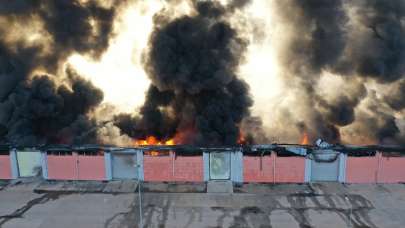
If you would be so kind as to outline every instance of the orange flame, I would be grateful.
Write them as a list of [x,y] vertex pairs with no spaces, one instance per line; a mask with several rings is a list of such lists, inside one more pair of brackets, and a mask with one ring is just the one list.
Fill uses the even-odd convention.
[[237,144],[242,145],[246,144],[246,139],[243,133],[240,131],[239,134],[238,141],[237,139]]
[[155,145],[175,145],[175,140],[173,139],[166,140],[160,141],[154,136],[149,136],[145,139],[135,139],[134,141],[134,145],[137,146]]
[[159,152],[157,151],[150,151],[149,156],[159,156]]
[[305,145],[309,145],[309,139],[308,134],[309,133],[305,132],[304,133],[301,140],[300,144]]

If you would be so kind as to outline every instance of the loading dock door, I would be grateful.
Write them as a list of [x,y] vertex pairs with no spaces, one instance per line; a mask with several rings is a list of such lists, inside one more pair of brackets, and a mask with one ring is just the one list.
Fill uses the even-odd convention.
[[210,179],[213,180],[229,180],[231,176],[231,164],[230,157],[232,155],[228,152],[211,152],[210,155],[209,163],[210,167]]
[[137,159],[136,154],[122,154],[118,153],[112,155],[112,173],[113,179],[137,179],[138,174],[137,165]]
[[339,156],[340,155],[335,152],[324,152],[320,153],[317,153],[317,154],[313,156],[311,163],[311,181],[338,181],[339,179],[339,163],[340,161]]
[[17,158],[19,174],[20,177],[31,177],[39,175],[41,172],[42,167],[41,162],[41,153],[38,151],[18,151],[17,154]]

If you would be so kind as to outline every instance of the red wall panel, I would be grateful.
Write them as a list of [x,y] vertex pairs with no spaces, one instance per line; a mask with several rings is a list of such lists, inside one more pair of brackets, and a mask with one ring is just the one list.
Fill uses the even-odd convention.
[[303,183],[305,180],[305,158],[303,157],[276,157],[275,164],[275,182],[278,183]]
[[352,157],[348,156],[347,158],[346,169],[346,182],[351,183],[375,183],[377,179],[378,165],[378,156],[366,157]]
[[78,180],[105,180],[106,178],[105,167],[105,163],[104,156],[102,155],[90,156],[82,155],[78,155]]
[[144,155],[144,175],[145,181],[192,181],[199,182],[203,181],[203,156],[179,156],[175,157],[171,152],[170,156],[152,156]]
[[273,167],[273,155],[270,156],[268,155],[265,156],[244,156],[243,159],[243,176],[244,182],[270,182],[270,183],[274,181],[273,176],[274,178]]
[[275,154],[273,152],[271,156],[243,156],[243,170],[244,182],[262,182],[273,183],[271,182],[280,183],[300,183],[304,182],[305,178],[305,158],[301,157],[279,157]]
[[77,175],[77,156],[75,155],[60,156],[54,155],[47,155],[48,173],[48,179],[61,180],[75,180],[78,178]]
[[10,158],[9,155],[0,155],[0,179],[12,179],[11,166],[10,162]]
[[177,156],[174,161],[174,179],[177,181],[190,181],[201,182],[204,180],[203,177],[203,157],[201,156]]
[[378,182],[381,183],[394,183],[405,182],[405,157],[387,157],[381,156],[380,167],[379,173],[378,176]]
[[144,158],[144,177],[145,181],[171,181],[173,180],[172,175],[173,177],[172,160],[172,156],[151,156],[145,155]]

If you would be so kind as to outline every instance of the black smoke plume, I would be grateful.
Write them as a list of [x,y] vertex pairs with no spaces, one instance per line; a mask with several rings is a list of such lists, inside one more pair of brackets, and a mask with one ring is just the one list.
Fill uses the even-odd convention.
[[[94,135],[83,136],[82,134],[90,129],[95,124],[85,116],[93,108],[100,104],[103,98],[102,92],[73,73],[68,72],[69,77],[66,85],[58,86],[47,75],[35,76],[32,80],[20,83],[14,90],[7,102],[1,103],[2,110],[10,110],[5,125],[9,129],[6,136],[9,142],[26,145],[34,145],[37,143],[45,143],[49,142],[60,143],[66,143],[94,141]],[[74,130],[80,127],[80,130]]]
[[[304,120],[294,120],[298,122],[303,121],[307,129],[311,129],[310,135],[314,138],[321,137],[331,141],[340,141],[340,133],[342,126],[361,135],[369,135],[368,139],[380,142],[401,143],[400,131],[397,124],[397,118],[394,113],[402,110],[404,106],[402,100],[405,100],[403,89],[405,47],[404,19],[405,13],[405,3],[401,1],[356,1],[334,0],[328,1],[306,0],[289,0],[277,2],[279,14],[283,22],[291,28],[291,34],[286,34],[288,44],[281,56],[286,72],[287,79],[294,82],[295,90],[304,91],[304,98],[300,92],[296,96],[301,98],[301,105],[306,112],[302,114]],[[321,76],[324,72],[330,72],[341,76],[346,85],[355,85],[343,88],[331,97],[326,98],[318,91],[322,90],[319,83]],[[391,83],[393,90],[381,99],[371,95],[365,84],[372,81],[384,84]],[[369,126],[359,128],[357,122]],[[390,111],[384,110],[387,105],[394,109]],[[363,102],[366,97],[368,102]],[[286,121],[295,121],[290,119]]]
[[192,132],[182,139],[183,143],[202,145],[233,145],[237,143],[240,132],[240,125],[244,117],[249,116],[249,108],[253,104],[248,92],[248,85],[237,76],[238,67],[243,61],[247,43],[227,21],[225,17],[237,7],[246,5],[247,1],[238,1],[230,7],[224,6],[215,1],[194,1],[195,15],[169,19],[163,15],[165,11],[155,16],[155,25],[149,41],[149,45],[144,57],[144,65],[152,83],[147,93],[146,100],[138,117],[118,116],[116,123],[124,132],[135,138],[145,137],[145,135],[153,135],[163,139],[171,138],[178,132]]
[[[0,25],[0,141],[6,141],[17,144],[30,145],[41,143],[87,143],[96,142],[97,138],[94,129],[96,122],[87,115],[102,102],[103,96],[102,91],[96,88],[89,82],[84,80],[74,72],[68,69],[62,73],[62,68],[68,57],[74,53],[80,53],[96,59],[107,49],[109,40],[112,35],[113,22],[119,7],[125,1],[118,1],[109,7],[100,4],[96,1],[88,1],[84,3],[74,0],[60,0],[28,1],[20,0],[0,5],[0,17],[9,23]],[[41,25],[37,31],[41,38],[39,42],[32,42],[19,38],[14,40],[6,39],[8,30],[14,26],[29,26],[34,21]],[[16,34],[16,36],[27,36],[31,34]],[[35,73],[36,69],[44,73]]]
[[405,2],[393,0],[383,1],[370,1],[362,0],[360,1],[350,1],[346,4],[353,10],[352,23],[347,40],[347,47],[340,63],[337,68],[338,71],[351,75],[355,74],[362,77],[371,78],[383,83],[390,82],[403,78],[405,68],[404,64],[405,60],[404,49],[405,51],[405,40],[403,39],[405,35],[403,20],[405,16]]
[[404,79],[399,83],[397,83],[394,87],[392,91],[390,91],[390,94],[385,97],[385,99],[391,108],[398,111],[405,109],[405,79]]
[[[317,94],[316,83],[320,78],[320,72],[331,67],[337,62],[345,47],[345,34],[343,27],[347,19],[344,11],[342,2],[340,0],[326,1],[306,0],[302,1],[297,0],[277,1],[279,14],[280,14],[284,23],[293,27],[293,33],[289,38],[287,48],[281,56],[283,64],[286,66],[286,76],[291,80],[295,81],[298,88],[304,93],[300,100],[301,105],[308,109],[307,113],[301,113],[303,120],[296,120],[296,126],[301,126],[305,125],[307,127],[297,127],[301,134],[304,128],[312,141],[317,137],[321,137],[331,142],[340,142],[340,135],[335,124],[344,125],[351,121],[353,117],[345,117],[346,114],[353,115],[353,105],[355,102],[344,97],[336,99],[341,103],[347,105],[343,108],[330,103]],[[322,111],[326,111],[327,115],[323,115]],[[289,120],[291,125],[294,121]]]

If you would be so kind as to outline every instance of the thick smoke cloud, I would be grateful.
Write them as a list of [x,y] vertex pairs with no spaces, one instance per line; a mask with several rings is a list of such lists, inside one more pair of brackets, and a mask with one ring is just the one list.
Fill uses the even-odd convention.
[[[344,11],[342,2],[338,0],[330,1],[318,1],[308,0],[302,1],[289,0],[285,1],[279,1],[277,10],[280,14],[283,23],[292,28],[291,34],[288,34],[288,43],[281,57],[282,62],[286,68],[284,75],[291,80],[295,81],[295,85],[304,96],[300,96],[300,105],[305,109],[301,116],[303,120],[298,120],[296,124],[299,131],[308,131],[312,142],[317,136],[329,141],[334,142],[340,141],[340,135],[335,124],[341,125],[348,124],[353,118],[353,105],[358,102],[345,97],[337,98],[337,101],[348,106],[342,107],[337,104],[332,104],[325,100],[317,93],[316,85],[322,71],[330,68],[337,62],[345,47],[345,34],[343,27],[347,19]],[[294,120],[282,120],[293,124]],[[323,112],[328,113],[325,116]]]
[[[102,6],[96,1],[89,1],[86,3],[80,3],[80,1],[61,0],[27,1],[23,0],[9,4],[3,4],[0,8],[1,17],[6,17],[11,22],[17,24],[25,23],[31,20],[39,20],[43,27],[41,33],[42,36],[51,35],[51,43],[41,44],[35,44],[30,47],[37,48],[40,52],[45,44],[49,49],[37,56],[35,60],[36,64],[40,63],[48,70],[56,70],[60,62],[68,57],[73,52],[89,55],[94,58],[98,58],[105,51],[108,46],[108,42],[112,32],[113,23],[117,8],[106,8]],[[17,47],[17,53],[22,48],[26,48],[24,43],[24,47],[20,44],[10,44]],[[7,32],[6,28],[2,28],[1,32]],[[30,60],[25,58],[24,64]],[[119,7],[118,1],[114,7]],[[122,4],[126,1],[119,1]]]
[[402,81],[397,84],[392,87],[394,87],[392,91],[390,91],[390,94],[385,97],[385,99],[391,108],[398,111],[405,109],[405,79],[402,80]]
[[[127,137],[122,137],[121,132],[132,138],[145,138],[151,134],[162,140],[175,137],[183,143],[202,145],[236,145],[241,131],[246,135],[245,140],[251,143],[269,143],[259,118],[251,117],[250,111],[253,101],[249,94],[249,87],[237,72],[245,60],[245,53],[249,47],[247,31],[257,32],[257,36],[271,33],[260,31],[260,24],[238,18],[253,1],[247,0],[230,0],[226,6],[217,1],[184,0],[191,5],[191,11],[182,16],[170,10],[181,1],[166,1],[171,7],[162,10],[154,16],[154,27],[143,56],[143,66],[151,81],[144,104],[136,115],[123,114],[115,115],[113,123],[107,118],[97,116],[103,99],[102,92],[65,65],[68,58],[76,53],[98,60],[108,47],[113,33],[114,20],[126,1],[32,0],[16,0],[0,6],[0,142],[16,142],[20,144],[53,143],[81,143],[104,142],[101,138],[105,138],[114,143],[118,138],[125,143],[132,141]],[[271,115],[275,127],[270,133],[280,141],[293,135],[299,140],[298,134],[308,133],[311,142],[319,137],[331,142],[356,143],[394,143],[405,144],[404,122],[405,104],[405,23],[405,5],[404,1],[350,0],[284,0],[273,1],[280,34],[272,34],[281,38],[277,46],[277,59],[281,65],[281,74],[286,83],[281,106],[274,105]],[[339,81],[340,85],[330,89],[334,82]]]
[[[80,53],[89,54],[93,57],[100,57],[100,54],[104,52],[108,46],[108,42],[112,31],[112,25],[114,17],[114,10],[102,8],[94,1],[90,1],[85,7],[74,1],[65,0],[61,1],[56,1],[54,0],[42,7],[39,13],[45,24],[45,29],[52,34],[54,40],[55,46],[52,51],[60,56],[66,55],[73,51]],[[95,25],[91,25],[94,21]]]
[[84,138],[83,143],[95,137],[85,136],[81,135],[94,125],[85,115],[93,108],[101,103],[103,96],[101,91],[95,88],[88,82],[69,72],[68,87],[64,85],[58,87],[48,76],[36,76],[31,81],[22,83],[17,86],[7,102],[1,104],[3,110],[10,110],[6,125],[9,130],[6,136],[10,142],[26,145],[32,145],[36,143],[46,143],[47,141],[65,143],[74,142],[73,138],[77,139]]
[[[98,141],[95,132],[96,120],[90,118],[88,114],[101,103],[103,96],[102,91],[96,88],[89,82],[84,80],[69,68],[63,73],[63,64],[70,55],[74,53],[84,54],[96,59],[107,49],[109,40],[112,35],[113,20],[123,1],[117,2],[110,7],[100,5],[97,1],[90,1],[83,3],[78,1],[64,0],[26,1],[20,0],[0,5],[0,17],[3,22],[0,26],[0,140],[23,145],[42,143],[89,143]],[[11,34],[17,37],[14,39],[7,39],[9,29],[21,27],[25,28],[31,25],[42,38],[37,41],[30,41],[30,34]],[[35,71],[46,72],[38,75]]]
[[[336,0],[330,1],[296,0],[278,1],[278,15],[289,30],[285,35],[287,41],[281,56],[286,79],[294,82],[290,88],[295,87],[291,91],[304,91],[305,97],[300,92],[296,92],[295,96],[300,98],[299,105],[303,111],[300,119],[284,119],[285,122],[297,122],[298,131],[310,131],[311,140],[320,137],[333,142],[340,142],[341,130],[343,126],[348,132],[355,132],[359,135],[368,135],[367,139],[371,142],[380,142],[401,143],[401,133],[397,125],[397,117],[394,111],[401,111],[404,106],[401,101],[405,99],[403,91],[405,41],[403,20],[405,13],[405,4],[401,1],[352,1]],[[326,72],[342,76],[343,83],[355,85],[338,92],[335,91],[332,97],[326,97],[322,95],[322,85],[319,83],[322,77],[328,77]],[[382,98],[373,95],[366,85],[371,82],[388,84],[394,89]],[[387,105],[391,107],[391,111],[385,110]],[[365,124],[368,128],[358,127]]]
[[[311,77],[316,77],[320,71],[333,65],[338,59],[345,47],[345,34],[343,26],[347,19],[344,11],[342,2],[339,0],[326,1],[306,0],[302,1],[292,0],[288,0],[279,2],[279,11],[285,19],[285,23],[290,24],[294,29],[288,53],[286,53],[285,60],[291,60],[293,65],[293,71],[302,74],[297,75],[307,79]],[[296,58],[298,54],[300,59]]]
[[145,138],[152,135],[158,138],[162,139],[167,137],[172,136],[176,133],[176,128],[178,124],[178,120],[175,116],[171,115],[167,109],[163,109],[160,107],[170,106],[175,98],[174,93],[170,91],[164,92],[160,92],[155,86],[150,86],[145,98],[146,102],[140,110],[140,116],[136,117],[131,117],[131,115],[125,114],[116,115],[115,120],[116,124],[122,131],[128,135],[133,138]]
[[[377,142],[385,144],[405,144],[405,140],[404,133],[401,131],[399,123],[400,120],[396,118],[391,109],[385,105],[385,100],[376,96],[376,91],[371,91],[368,96],[363,102],[365,108],[362,108],[357,111],[357,118],[353,125],[349,130],[349,135],[358,143],[365,143],[370,144]],[[362,140],[359,142],[357,142],[358,140]]]
[[401,1],[367,1],[364,0],[360,1],[351,1],[347,3],[349,8],[353,10],[352,23],[349,27],[351,33],[348,37],[348,46],[344,54],[342,62],[339,66],[341,72],[348,74],[355,74],[364,77],[373,78],[380,82],[393,82],[403,77],[405,68],[404,66],[405,58],[404,52],[405,48],[404,32],[404,25],[402,21],[405,15],[405,2]]
[[155,16],[155,24],[144,59],[144,67],[151,80],[152,84],[147,93],[145,104],[141,109],[139,117],[118,116],[116,124],[125,132],[134,137],[144,137],[145,133],[165,139],[173,137],[176,132],[188,132],[192,133],[180,139],[184,143],[203,145],[232,145],[236,144],[240,133],[239,128],[243,118],[249,116],[249,107],[253,104],[248,92],[248,85],[237,76],[238,67],[243,61],[247,42],[240,37],[235,29],[226,21],[225,16],[233,11],[238,6],[245,6],[248,1],[239,1],[231,7],[223,6],[215,1],[194,1],[195,15],[189,16],[184,16],[174,19],[165,19],[164,11]]

